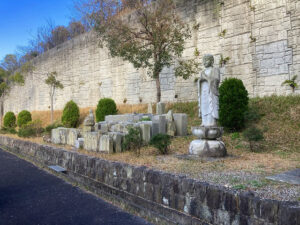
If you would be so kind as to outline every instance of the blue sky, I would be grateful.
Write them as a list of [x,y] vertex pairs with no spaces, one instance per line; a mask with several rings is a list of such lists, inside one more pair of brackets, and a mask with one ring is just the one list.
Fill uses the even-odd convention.
[[73,0],[0,0],[0,59],[1,61],[6,54],[16,53],[17,46],[23,46],[27,45],[28,41],[36,32],[38,27],[45,25],[47,20],[51,20],[57,25],[67,25],[71,18],[72,12]]

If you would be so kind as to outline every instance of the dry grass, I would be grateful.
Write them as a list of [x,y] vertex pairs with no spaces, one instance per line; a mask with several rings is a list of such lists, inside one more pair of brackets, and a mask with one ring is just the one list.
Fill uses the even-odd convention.
[[[148,105],[146,104],[131,105],[127,104],[119,104],[121,105],[117,105],[118,110],[118,114],[133,113],[146,113],[147,111]],[[50,124],[51,124],[51,114],[50,110],[48,111],[32,111],[32,119],[35,120],[41,120],[42,122],[43,127],[45,127]],[[89,107],[85,108],[80,108],[80,115],[79,124],[83,124],[84,119],[88,114],[90,109],[92,109],[95,113],[96,108],[94,107]],[[54,121],[59,122],[61,121],[62,114],[63,110],[55,110],[54,113]]]

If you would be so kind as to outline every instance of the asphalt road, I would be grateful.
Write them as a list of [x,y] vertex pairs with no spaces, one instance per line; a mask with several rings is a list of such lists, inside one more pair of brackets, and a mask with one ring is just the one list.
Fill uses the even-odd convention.
[[96,224],[115,225],[143,225],[148,223],[142,219],[129,214],[91,194],[85,192],[44,171],[25,161],[0,149],[0,225],[92,225]]

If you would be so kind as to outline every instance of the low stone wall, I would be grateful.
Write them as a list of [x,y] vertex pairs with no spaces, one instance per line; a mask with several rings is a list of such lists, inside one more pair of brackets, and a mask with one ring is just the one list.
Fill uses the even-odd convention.
[[123,163],[109,161],[72,152],[59,148],[14,139],[4,136],[0,136],[0,145],[13,153],[21,155],[42,165],[58,165],[67,169],[67,176],[79,183],[83,184],[95,193],[113,197],[128,204],[144,214],[156,219],[158,224],[166,223],[171,224],[226,224],[245,225],[243,224],[268,225],[274,224],[283,225],[295,225],[300,224],[300,206],[299,202],[282,202],[274,200],[264,200],[256,197],[249,192],[238,193],[238,192],[188,178],[186,176],[173,174],[142,167],[133,166]]

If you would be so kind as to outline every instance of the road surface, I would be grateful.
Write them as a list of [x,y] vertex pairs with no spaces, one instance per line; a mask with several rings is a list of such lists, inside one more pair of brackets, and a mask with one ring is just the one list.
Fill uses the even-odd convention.
[[48,173],[23,160],[0,149],[0,225],[93,225],[142,225],[149,224],[145,220],[129,214],[93,195],[83,191]]

